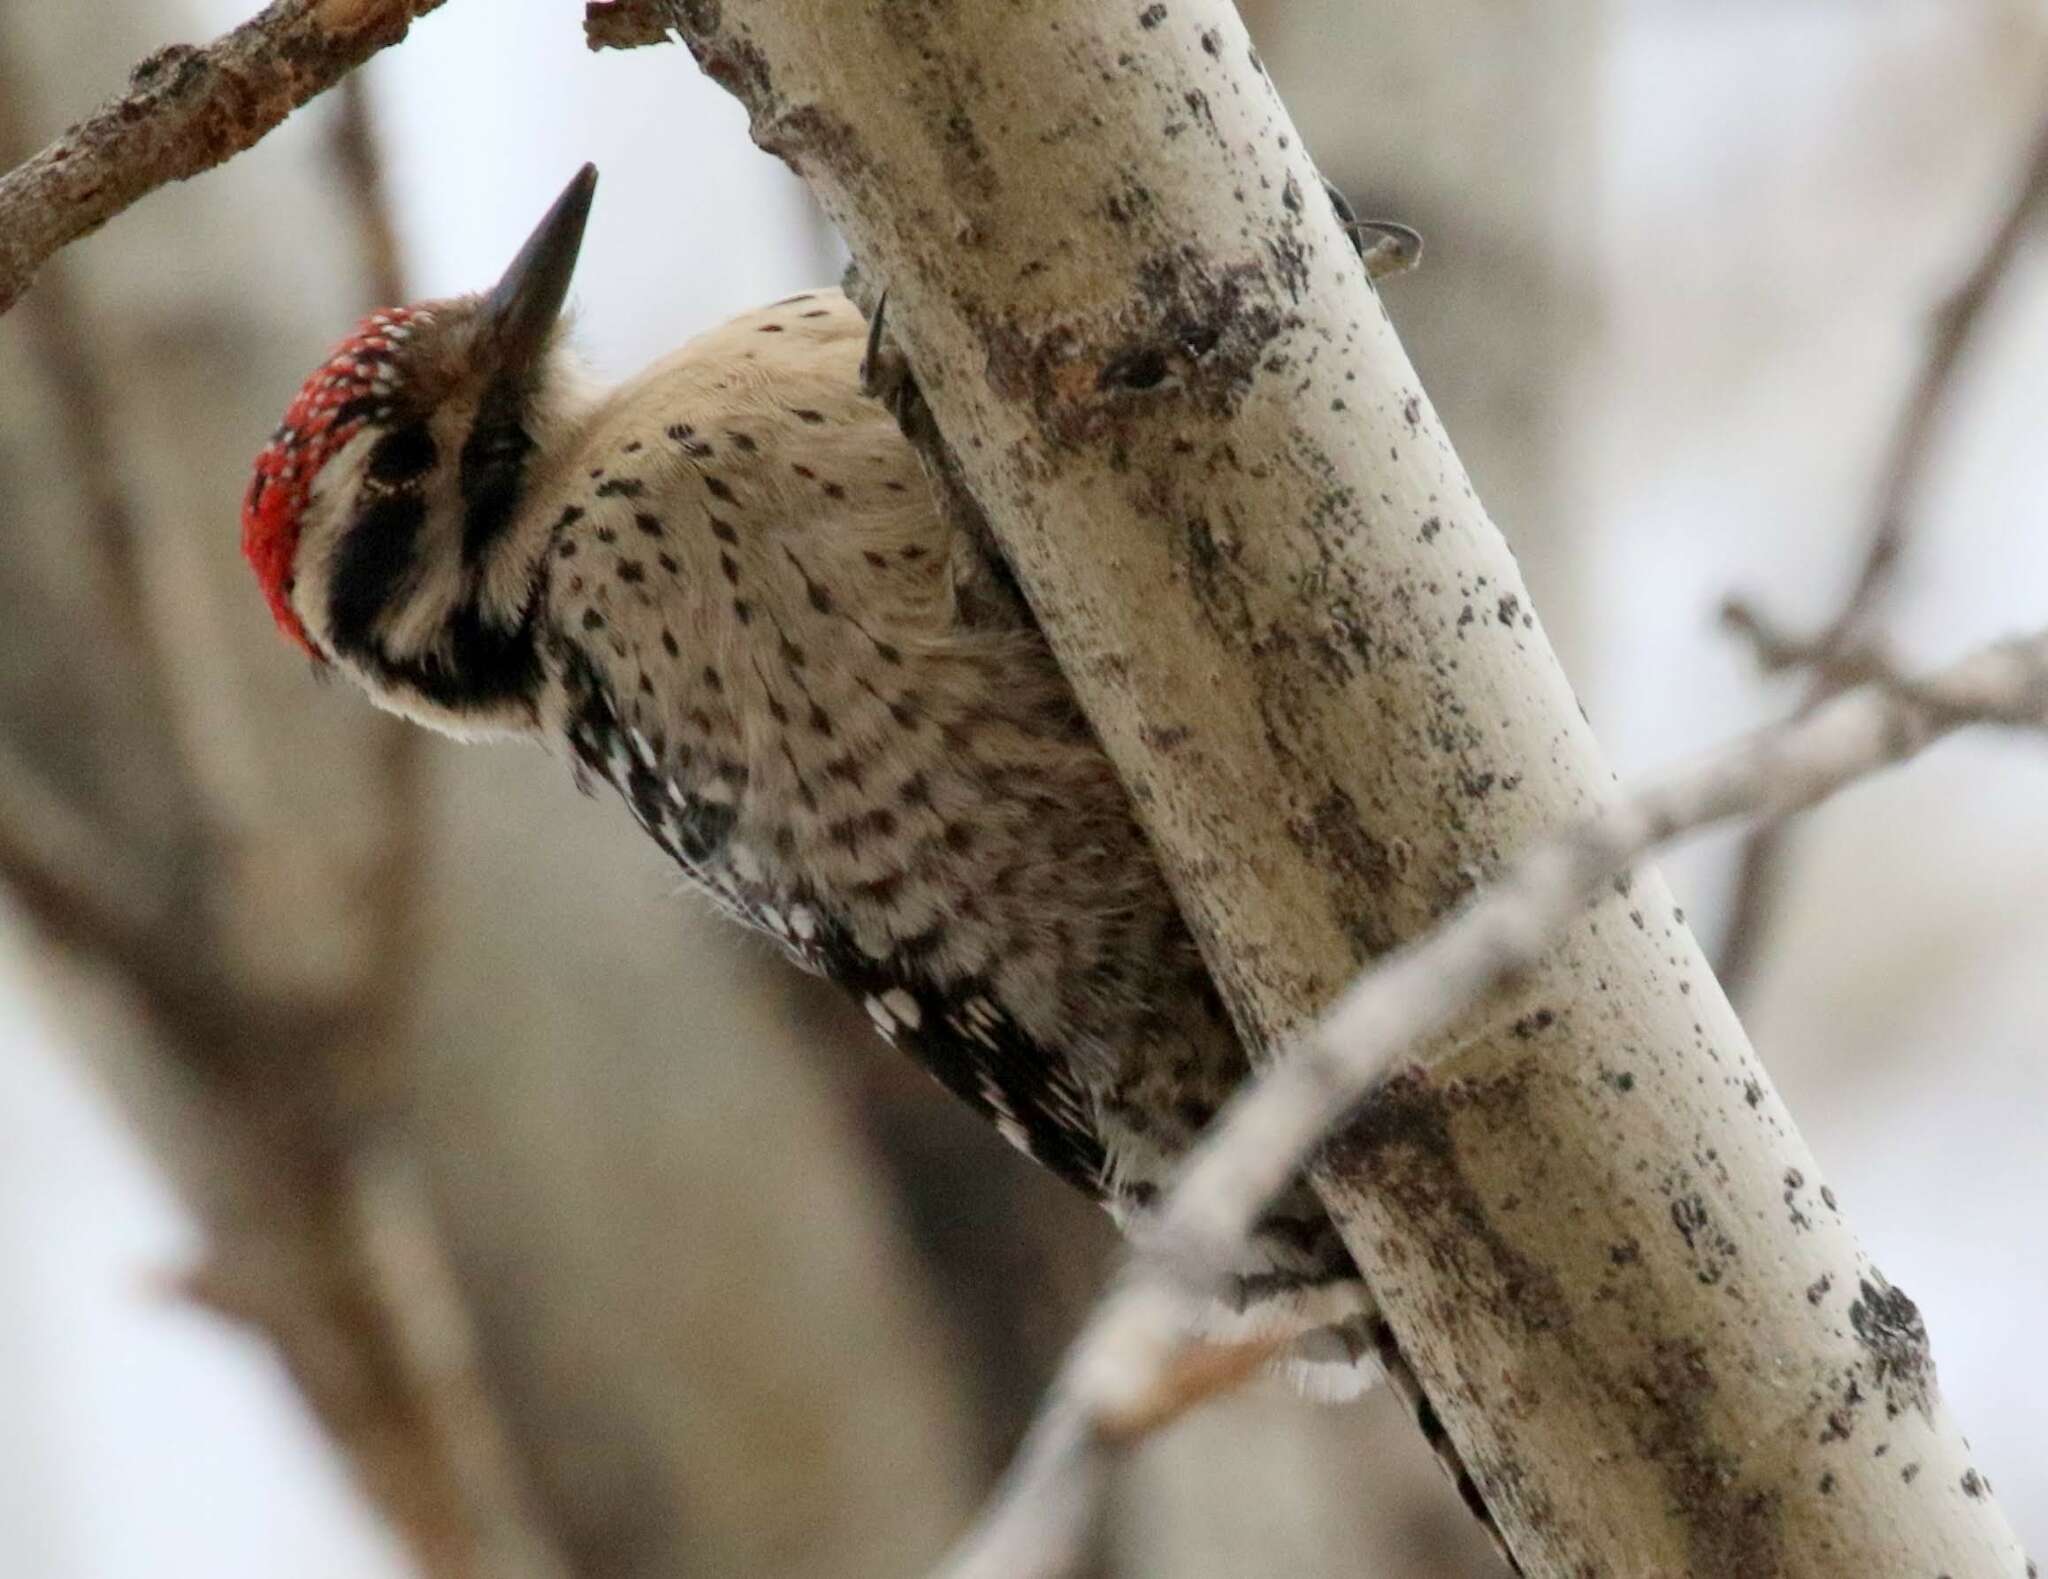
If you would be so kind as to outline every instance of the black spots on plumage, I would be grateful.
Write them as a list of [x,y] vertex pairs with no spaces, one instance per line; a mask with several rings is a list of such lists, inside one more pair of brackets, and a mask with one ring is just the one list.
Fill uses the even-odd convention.
[[772,721],[781,726],[787,726],[790,717],[787,707],[771,693],[766,700],[766,709]]
[[832,611],[833,605],[829,592],[811,577],[807,569],[795,553],[785,545],[784,554],[801,579],[806,590],[807,599],[814,610],[821,614],[828,614]]
[[622,453],[631,454],[640,452],[643,448],[643,442],[639,440],[632,440],[622,446]]
[[689,424],[679,423],[668,426],[666,436],[680,447],[687,456],[700,459],[712,455],[712,446],[698,436],[695,429]]
[[894,812],[888,808],[882,807],[855,813],[829,823],[825,830],[827,840],[835,846],[850,853],[856,851],[867,838],[889,838],[896,832],[897,822]]
[[366,474],[372,481],[387,485],[403,484],[415,480],[432,468],[438,458],[438,448],[424,421],[414,421],[385,434],[374,443],[366,462]]
[[799,316],[805,319],[815,319],[831,316],[828,309],[810,309]]
[[680,567],[676,558],[670,553],[664,551],[657,554],[657,561],[664,572],[672,576],[678,575]]
[[787,668],[794,670],[805,668],[809,657],[804,649],[785,635],[780,639],[780,655]]
[[680,654],[680,646],[676,638],[671,630],[664,628],[660,634],[661,645],[670,658],[678,658]]
[[827,420],[823,412],[810,408],[792,408],[792,414],[803,423],[810,425],[823,425]]
[[721,572],[730,584],[737,585],[739,578],[739,566],[731,554],[722,551],[719,556],[719,565]]
[[853,884],[850,891],[864,902],[885,910],[891,907],[899,896],[906,883],[905,873],[897,872],[887,872],[875,878]]
[[784,333],[784,326],[779,323],[772,322],[758,326],[758,333]]
[[963,855],[972,850],[975,840],[972,829],[967,823],[947,823],[941,831],[941,841],[946,849],[957,855]]
[[833,738],[834,728],[830,717],[824,708],[814,701],[811,703],[807,721],[812,732],[823,738]]
[[636,528],[644,535],[655,538],[661,538],[664,534],[663,524],[657,516],[644,511],[635,513],[633,520]]
[[887,705],[892,722],[898,727],[907,730],[917,727],[920,717],[919,711],[904,699],[900,697],[891,701]]
[[[715,693],[723,692],[723,682],[719,671],[715,666],[705,665],[700,674],[705,687]],[[673,641],[664,632],[665,639]],[[674,655],[673,648],[670,655]]]
[[462,556],[465,564],[475,565],[510,525],[522,492],[524,465],[535,444],[523,427],[527,395],[523,380],[501,377],[488,383],[479,402],[476,417],[463,443],[458,460],[458,488],[463,506]]
[[700,864],[717,852],[727,841],[737,821],[737,811],[734,807],[691,797],[676,818],[678,844],[687,860]]
[[884,484],[889,492],[900,494],[907,491],[907,485],[899,480],[891,479]]
[[925,546],[913,544],[904,547],[899,552],[899,557],[906,562],[914,563],[924,558],[927,552]]
[[883,569],[887,567],[887,558],[882,554],[872,550],[863,550],[863,559],[873,569]]
[[929,807],[932,803],[930,784],[925,774],[921,770],[911,775],[898,789],[898,799],[905,807]]
[[641,497],[645,492],[645,483],[639,479],[621,477],[608,479],[600,484],[595,491],[598,497],[607,498],[611,497],[634,498]]
[[645,567],[638,561],[623,557],[618,563],[617,570],[618,579],[623,583],[630,585],[643,583],[645,576]]
[[746,600],[735,598],[732,604],[732,609],[735,617],[741,625],[748,625],[751,621],[753,611],[751,606]]
[[721,542],[728,544],[736,544],[738,540],[737,530],[728,522],[714,515],[709,517],[709,523],[713,536]]
[[756,452],[758,445],[752,436],[743,432],[735,431],[728,435],[730,440],[736,449],[743,453],[751,454]]
[[727,503],[735,502],[735,496],[729,485],[715,475],[705,474],[703,478],[706,489],[714,498]]
[[594,608],[586,608],[581,617],[581,627],[587,632],[594,632],[605,628],[606,622],[604,615],[598,610]]
[[902,659],[900,651],[892,644],[885,641],[875,640],[873,644],[878,657],[886,664],[893,666],[900,666]]
[[828,780],[845,784],[857,791],[864,787],[864,762],[859,754],[848,752],[832,758],[825,763],[823,771]]
[[805,480],[816,480],[816,472],[806,465],[801,463],[792,463],[792,472],[797,476]]
[[821,929],[818,954],[823,971],[862,1001],[879,1026],[948,1090],[997,1125],[1004,1137],[1093,1198],[1101,1198],[1107,1172],[1107,1154],[1088,1117],[1092,1108],[1074,1081],[1063,1051],[1040,1045],[1005,1011],[989,984],[978,977],[942,981],[933,975],[928,961],[944,947],[943,926],[902,938],[889,958],[874,960],[855,947],[840,927]]
[[585,511],[581,506],[571,504],[564,508],[551,529],[554,533],[564,532],[584,517]]
[[594,535],[600,543],[608,545],[615,544],[617,540],[617,531],[609,525],[601,525],[595,529]]
[[822,490],[827,498],[837,501],[845,500],[846,494],[845,489],[841,484],[828,481],[822,485]]
[[559,559],[566,560],[574,558],[578,551],[578,545],[573,539],[565,538],[557,542],[556,553]]
[[650,678],[646,672],[642,671],[638,676],[637,688],[642,695],[651,697],[653,693],[653,686]]

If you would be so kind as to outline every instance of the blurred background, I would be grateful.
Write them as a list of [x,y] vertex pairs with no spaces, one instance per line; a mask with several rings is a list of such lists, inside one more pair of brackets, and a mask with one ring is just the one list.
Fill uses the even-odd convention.
[[[264,1244],[280,1199],[323,1198],[332,1158],[232,1094],[317,1064],[334,1111],[414,1126],[474,1360],[502,1414],[508,1478],[579,1574],[873,1576],[918,1572],[980,1500],[1107,1265],[1107,1226],[974,1123],[839,1007],[680,895],[627,820],[535,752],[456,747],[391,726],[290,658],[238,564],[236,512],[248,465],[304,373],[370,304],[486,284],[578,161],[605,175],[579,278],[581,342],[615,376],[733,311],[832,276],[841,256],[798,183],[749,144],[740,110],[676,49],[587,56],[571,0],[453,0],[369,69],[356,102],[323,101],[224,171],[158,194],[58,260],[0,331],[0,836],[61,853],[110,899],[113,939],[19,879],[0,892],[0,1571],[30,1579],[396,1579],[408,1566],[314,1418],[375,1419],[377,1389],[301,1359],[298,1385],[254,1333],[197,1303],[282,1310],[318,1275],[220,1249]],[[1805,0],[1793,5],[1621,0],[1274,0],[1245,7],[1255,38],[1326,170],[1359,204],[1427,234],[1424,270],[1387,288],[1391,312],[1532,588],[1618,772],[1642,773],[1794,704],[1714,623],[1731,592],[1805,627],[1830,619],[1857,573],[1889,441],[1949,294],[2016,203],[2048,103],[2048,13],[2034,0]],[[2047,1306],[2048,764],[2028,741],[1980,739],[1853,792],[1799,828],[1740,994],[1753,1035],[1878,1262],[1923,1308],[1947,1394],[2023,1538],[2048,1553],[2048,1382],[2035,1313]],[[1391,1403],[1322,1410],[1256,1390],[1179,1425],[1124,1467],[1094,1566],[1099,1575],[1491,1575],[1494,1562]],[[1921,660],[2048,618],[2048,268],[2028,233],[1943,397],[1881,626]],[[240,21],[239,0],[48,6],[0,2],[0,153],[10,165],[115,89],[144,53]],[[1723,838],[1681,851],[1668,871],[1711,950],[1724,933],[1736,849]]]

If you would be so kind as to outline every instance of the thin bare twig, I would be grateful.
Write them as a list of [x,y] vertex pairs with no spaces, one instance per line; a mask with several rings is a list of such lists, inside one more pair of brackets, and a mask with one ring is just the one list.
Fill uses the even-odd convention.
[[[2048,120],[2041,124],[2010,202],[1976,262],[1935,315],[1926,356],[1897,419],[1879,476],[1862,559],[1842,606],[1818,641],[1832,649],[1853,645],[1868,628],[1895,581],[1942,419],[1952,405],[1960,369],[2022,244],[2048,204]],[[1753,983],[1788,876],[1788,835],[1779,823],[1765,820],[1752,829],[1741,848],[1717,965],[1717,978],[1739,1007]],[[1829,664],[1816,664],[1802,706],[1814,708],[1843,688]]]
[[7,312],[53,253],[94,230],[157,187],[210,170],[262,138],[294,110],[339,81],[374,53],[404,38],[413,19],[438,7],[444,0],[281,0],[207,46],[169,45],[135,67],[128,88],[0,180],[0,313]]
[[1087,1525],[1113,1423],[1143,1416],[1147,1400],[1171,1391],[1181,1322],[1271,1199],[1358,1104],[1395,1078],[1424,1079],[1423,1066],[1399,1067],[1426,1040],[1513,984],[1537,964],[1578,915],[1640,858],[1676,837],[1734,818],[1792,815],[1879,768],[1903,761],[1968,722],[2048,723],[2048,631],[1974,653],[1923,681],[1859,689],[1748,737],[1636,793],[1521,857],[1452,921],[1384,959],[1355,982],[1303,1044],[1240,1090],[1186,1161],[1134,1256],[1074,1345],[1024,1450],[983,1518],[940,1570],[949,1579],[1055,1579]]
[[674,0],[590,0],[585,9],[584,27],[587,47],[592,50],[629,49],[667,42],[675,35]]

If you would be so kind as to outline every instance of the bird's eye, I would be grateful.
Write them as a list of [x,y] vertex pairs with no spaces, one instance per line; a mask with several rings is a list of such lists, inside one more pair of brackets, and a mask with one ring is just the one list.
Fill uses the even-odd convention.
[[437,458],[437,447],[424,422],[413,422],[385,434],[373,447],[367,461],[367,474],[372,480],[387,484],[403,483],[418,477],[434,465]]

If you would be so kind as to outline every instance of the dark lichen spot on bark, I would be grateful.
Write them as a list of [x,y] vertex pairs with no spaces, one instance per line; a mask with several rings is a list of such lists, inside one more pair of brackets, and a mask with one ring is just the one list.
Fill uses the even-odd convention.
[[1166,19],[1168,12],[1166,5],[1156,2],[1149,5],[1139,12],[1138,19],[1140,26],[1148,31],[1157,27]]
[[1447,1281],[1460,1287],[1496,1321],[1527,1334],[1565,1334],[1570,1325],[1570,1308],[1559,1285],[1542,1264],[1524,1255],[1509,1240],[1468,1178],[1452,1136],[1453,1123],[1462,1113],[1483,1114],[1489,1129],[1513,1124],[1529,1104],[1528,1073],[1524,1067],[1484,1079],[1429,1081],[1406,1075],[1391,1079],[1324,1148],[1321,1159],[1335,1172],[1387,1196],[1403,1220],[1415,1226],[1417,1243]]
[[1916,1305],[1905,1293],[1874,1272],[1871,1277],[1859,1280],[1859,1297],[1850,1303],[1849,1320],[1856,1340],[1869,1357],[1874,1380],[1883,1391],[1888,1419],[1910,1408],[1931,1420],[1936,1376],[1926,1327]]
[[1505,594],[1497,602],[1497,617],[1502,625],[1512,627],[1521,611],[1519,598],[1512,594]]
[[1288,835],[1305,856],[1337,879],[1347,934],[1361,959],[1375,957],[1393,948],[1398,940],[1386,918],[1393,898],[1398,891],[1403,865],[1392,848],[1362,826],[1356,803],[1342,787],[1333,783],[1306,814],[1288,818]]
[[1965,1495],[1973,1499],[1980,1499],[1986,1496],[1990,1489],[1988,1481],[1973,1468],[1965,1471],[1960,1481],[1960,1488]]
[[[1689,1342],[1671,1341],[1655,1345],[1651,1369],[1630,1378],[1638,1405],[1631,1416],[1642,1423],[1633,1432],[1638,1450],[1655,1465],[1690,1516],[1685,1528],[1688,1542],[1686,1572],[1698,1579],[1714,1576],[1737,1579],[1769,1579],[1784,1572],[1783,1498],[1777,1491],[1744,1485],[1741,1460],[1716,1440],[1708,1406],[1717,1384],[1701,1348]],[[1656,1407],[1645,1414],[1639,1405],[1645,1399]]]
[[1176,410],[1183,405],[1220,424],[1234,415],[1270,344],[1286,327],[1259,268],[1248,264],[1220,266],[1191,247],[1155,253],[1136,268],[1133,291],[1114,322],[1093,325],[1062,321],[1023,324],[1013,316],[981,315],[975,325],[992,385],[1004,399],[1029,405],[1052,444],[1063,449],[1129,442],[1141,410],[1160,409],[1149,398],[1142,409],[1132,404],[1131,374],[1140,375],[1139,394],[1159,387],[1141,382],[1153,373],[1178,376]]
[[1832,1287],[1832,1275],[1824,1273],[1806,1288],[1805,1295],[1809,1304],[1816,1307],[1820,1305]]

